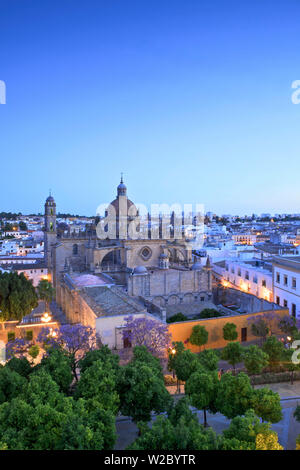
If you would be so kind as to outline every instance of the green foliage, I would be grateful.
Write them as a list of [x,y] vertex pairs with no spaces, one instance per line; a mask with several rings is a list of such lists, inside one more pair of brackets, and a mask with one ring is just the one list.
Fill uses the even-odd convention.
[[268,365],[269,360],[269,356],[262,349],[255,345],[251,345],[243,354],[243,361],[248,373],[252,375],[253,374],[257,374],[261,373],[264,368]]
[[190,376],[201,366],[196,355],[189,350],[185,350],[179,354],[174,360],[174,368],[177,378],[182,381],[187,381]]
[[300,423],[300,405],[298,405],[295,410],[294,415],[295,419]]
[[20,358],[13,357],[6,363],[5,367],[10,368],[11,370],[16,372],[23,377],[28,378],[29,375],[32,371],[33,370],[29,361],[24,357]]
[[36,293],[31,281],[26,278],[22,272],[19,276],[16,272],[10,273],[5,272],[0,274],[0,321],[21,320],[23,316],[27,315],[38,305]]
[[18,396],[21,392],[26,383],[26,379],[16,372],[9,367],[5,366],[5,367],[0,368],[0,403],[3,403],[12,399],[13,398]]
[[222,351],[222,359],[227,361],[228,363],[232,365],[235,370],[235,368],[236,364],[242,361],[243,348],[242,347],[239,342],[229,342]]
[[197,314],[197,318],[203,319],[208,318],[214,318],[222,316],[222,315],[218,310],[211,308],[206,308],[202,310],[198,316]]
[[139,423],[140,435],[127,449],[136,450],[213,450],[217,448],[217,438],[215,432],[211,429],[206,430],[199,424],[196,416],[192,414],[188,407],[188,400],[182,399],[176,404],[167,417],[163,416],[158,416],[154,422],[151,428],[144,423]]
[[217,353],[213,350],[211,349],[207,349],[198,354],[198,359],[200,364],[205,370],[209,371],[213,371],[217,370],[219,361],[219,357]]
[[277,369],[275,368],[280,364],[281,358],[284,352],[284,346],[281,341],[280,341],[274,336],[270,336],[266,341],[263,346],[263,351],[268,354],[269,358],[269,364],[272,370],[273,369]]
[[269,332],[269,328],[265,320],[261,318],[257,320],[251,326],[251,333],[255,336],[259,337],[263,339],[267,336]]
[[157,376],[161,378],[163,374],[161,365],[159,359],[150,353],[146,346],[135,346],[133,349],[133,357],[131,363],[143,363],[148,365],[154,372]]
[[230,373],[224,373],[221,377],[217,391],[216,399],[215,403],[216,409],[230,419],[236,416],[244,414],[247,410],[251,408],[251,401],[253,390],[251,386],[249,377],[244,373],[240,373],[236,376],[234,376]]
[[204,409],[204,426],[208,425],[207,424],[206,417],[206,410],[209,409],[214,412],[215,411],[214,404],[214,400],[217,392],[218,382],[218,376],[216,372],[210,372],[198,370],[192,374],[185,384],[185,390],[186,394],[190,397],[192,405],[199,409]]
[[187,321],[188,319],[188,317],[183,314],[180,312],[172,316],[167,319],[167,323],[179,322],[183,321]]
[[163,375],[159,376],[153,370],[150,366],[140,361],[134,361],[121,368],[120,374],[118,380],[117,388],[120,399],[120,410],[123,415],[127,416],[131,416],[134,422],[143,421],[149,422],[152,411],[159,413],[166,410],[170,404],[171,398],[164,385]]
[[76,387],[74,397],[94,400],[100,404],[103,409],[110,410],[115,414],[117,413],[119,405],[119,398],[116,389],[116,377],[114,371],[105,366],[101,360],[95,362],[82,373],[79,381]]
[[172,344],[172,348],[170,348],[168,356],[168,369],[169,371],[173,371],[175,368],[175,364],[178,357],[185,349],[183,342],[173,342]]
[[46,355],[42,359],[40,364],[36,368],[37,370],[41,369],[47,372],[59,387],[60,391],[66,394],[69,392],[70,387],[73,377],[72,375],[71,362],[68,356],[61,350],[57,348],[49,349]]
[[229,341],[235,341],[238,337],[236,326],[234,323],[229,323],[229,322],[225,324],[223,328],[223,336],[224,340]]
[[245,416],[237,416],[232,419],[228,428],[223,431],[224,437],[230,439],[236,438],[240,441],[250,442],[255,443],[256,438],[257,434],[264,430],[269,428],[269,425],[261,423],[260,419],[258,417],[252,409],[246,411]]
[[54,297],[55,295],[55,289],[53,288],[51,283],[47,280],[45,279],[41,279],[37,287],[37,291],[38,293],[39,299],[43,300],[49,305]]
[[265,421],[275,423],[279,422],[282,418],[282,413],[280,401],[280,397],[278,393],[274,392],[268,388],[261,388],[253,391],[251,402],[251,407],[254,409],[255,413]]
[[107,345],[104,345],[99,349],[92,350],[87,352],[83,358],[79,362],[79,367],[82,374],[86,369],[93,365],[94,362],[101,360],[104,366],[115,371],[117,374],[119,370],[119,355],[113,354]]
[[28,350],[28,354],[32,357],[33,361],[39,354],[39,350],[40,352],[39,346],[35,344],[33,344],[33,346],[32,344]]
[[195,325],[192,329],[192,333],[189,339],[189,342],[192,344],[200,347],[206,344],[208,340],[208,333],[204,326],[199,325]]

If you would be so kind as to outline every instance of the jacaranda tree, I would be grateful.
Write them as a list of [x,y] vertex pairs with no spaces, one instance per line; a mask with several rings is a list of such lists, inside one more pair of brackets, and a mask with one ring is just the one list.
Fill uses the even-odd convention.
[[162,358],[166,356],[171,341],[171,337],[167,325],[157,320],[146,317],[136,317],[130,316],[126,318],[123,331],[123,340],[128,342],[133,346],[145,346],[152,355]]

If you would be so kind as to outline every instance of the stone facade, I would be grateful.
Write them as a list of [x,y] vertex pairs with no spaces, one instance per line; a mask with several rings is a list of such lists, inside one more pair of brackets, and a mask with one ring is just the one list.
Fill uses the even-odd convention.
[[[116,199],[110,204],[116,209],[117,219],[116,239],[98,238],[98,228],[94,227],[83,233],[76,235],[57,235],[55,218],[56,206],[53,197],[48,197],[45,206],[45,257],[56,291],[56,299],[70,322],[94,326],[100,331],[102,324],[105,331],[110,330],[115,339],[110,337],[108,344],[117,344],[116,335],[106,326],[107,322],[120,324],[114,328],[121,328],[126,315],[142,315],[153,313],[164,321],[167,313],[180,304],[184,305],[185,312],[189,308],[200,311],[210,299],[212,294],[211,267],[209,261],[205,267],[198,263],[194,263],[191,247],[184,239],[145,238],[131,239],[127,227],[125,236],[121,236],[122,231],[118,227],[121,217],[119,210],[119,202],[127,208],[129,221],[138,216],[138,212],[133,203],[127,197],[127,189],[122,180],[118,187]],[[78,289],[72,280],[73,275],[86,275],[86,273],[102,280],[104,275],[110,278],[105,288],[98,287],[98,298],[93,298],[96,289],[87,287]],[[108,288],[106,297],[115,302],[113,316],[106,305],[104,296],[99,293]],[[125,304],[131,307],[123,312]],[[149,235],[150,231],[140,232]],[[122,297],[123,303],[116,300]],[[163,233],[158,229],[158,236]]]

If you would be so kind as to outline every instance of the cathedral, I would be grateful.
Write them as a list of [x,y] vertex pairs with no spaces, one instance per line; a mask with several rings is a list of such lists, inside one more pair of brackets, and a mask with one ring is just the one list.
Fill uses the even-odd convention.
[[114,238],[106,237],[104,228],[104,236],[99,236],[98,226],[94,225],[79,234],[62,233],[57,230],[56,217],[56,202],[50,194],[45,203],[45,262],[51,275],[53,284],[56,290],[56,301],[64,312],[69,322],[86,324],[95,327],[105,343],[111,347],[122,348],[121,332],[125,317],[129,315],[150,315],[161,321],[166,321],[167,317],[179,312],[189,315],[199,313],[203,308],[212,306],[212,276],[209,259],[204,266],[198,261],[194,261],[191,246],[183,237],[177,239],[175,231],[170,238],[163,238],[163,233],[160,226],[156,238],[151,236],[151,220],[139,237],[132,237],[129,228],[130,221],[135,221],[138,228],[139,213],[135,205],[127,196],[127,189],[122,177],[115,197],[104,215],[113,209],[115,216]]

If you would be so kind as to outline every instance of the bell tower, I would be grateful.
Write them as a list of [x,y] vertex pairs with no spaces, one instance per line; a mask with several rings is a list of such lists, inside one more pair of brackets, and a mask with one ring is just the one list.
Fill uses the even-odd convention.
[[57,239],[56,224],[56,204],[54,199],[50,194],[45,203],[45,207],[44,220],[45,224],[44,243],[44,254],[45,262],[49,272],[51,272],[53,267],[52,264],[51,247],[55,244]]

